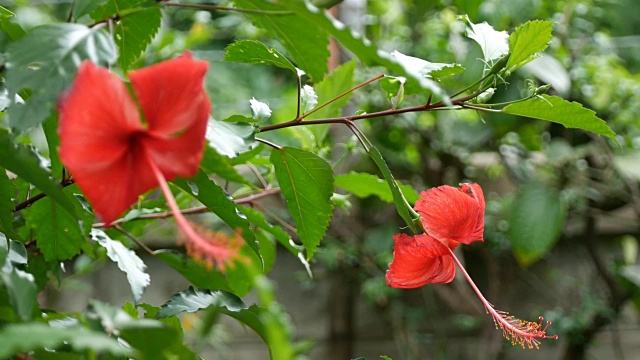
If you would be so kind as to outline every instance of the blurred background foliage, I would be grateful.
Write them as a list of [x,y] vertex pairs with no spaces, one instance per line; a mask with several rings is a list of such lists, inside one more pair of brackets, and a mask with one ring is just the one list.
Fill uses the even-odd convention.
[[[362,32],[383,50],[400,52],[435,62],[459,62],[467,71],[442,83],[451,94],[479,77],[483,66],[479,47],[464,37],[465,25],[457,20],[457,15],[467,14],[475,24],[486,21],[498,30],[511,30],[528,20],[543,19],[554,21],[554,38],[544,57],[524,67],[509,79],[510,87],[499,86],[492,102],[508,101],[522,96],[517,89],[527,89],[526,80],[553,84],[550,92],[593,109],[617,134],[621,147],[599,137],[547,122],[471,111],[415,113],[363,122],[361,127],[381,151],[397,178],[419,191],[434,186],[472,181],[482,184],[487,200],[485,242],[459,250],[471,274],[495,306],[531,320],[541,314],[554,322],[550,332],[560,335],[560,341],[544,341],[542,352],[524,353],[504,341],[464,282],[403,291],[387,287],[383,276],[392,256],[392,236],[401,226],[393,207],[377,198],[343,197],[313,267],[317,275],[311,280],[303,270],[296,277],[302,287],[313,287],[327,281],[333,299],[329,312],[342,314],[351,321],[331,321],[331,359],[345,359],[362,355],[354,351],[359,334],[354,324],[360,306],[383,317],[385,334],[398,345],[387,353],[400,359],[451,358],[482,354],[484,359],[529,358],[580,359],[585,358],[630,359],[638,354],[630,349],[639,337],[640,269],[638,262],[638,238],[640,231],[640,82],[640,13],[634,0],[440,0],[346,0],[337,9],[342,20]],[[295,81],[283,69],[222,62],[225,46],[237,39],[258,39],[273,48],[282,48],[268,33],[252,25],[241,13],[166,9],[163,27],[136,66],[148,65],[182,52],[187,48],[212,62],[207,84],[217,120],[239,113],[251,114],[248,100],[253,97],[270,105],[274,121],[288,120],[295,111]],[[333,127],[326,137],[310,136],[311,128],[297,127],[273,134],[280,143],[312,148],[334,163],[336,175],[350,170],[376,172],[374,167],[348,132]],[[15,20],[25,29],[66,17],[68,1],[0,0],[0,4],[16,12]],[[377,85],[358,90],[345,112],[382,110],[389,107],[388,99]],[[360,82],[380,73],[381,69],[357,67],[356,76]],[[407,98],[404,105],[419,104],[425,100],[417,96]],[[472,350],[457,348],[460,338]],[[350,54],[341,52],[341,63],[350,60]],[[36,134],[24,141],[38,143]],[[0,49],[8,42],[0,35]],[[76,266],[97,266],[77,261]]]

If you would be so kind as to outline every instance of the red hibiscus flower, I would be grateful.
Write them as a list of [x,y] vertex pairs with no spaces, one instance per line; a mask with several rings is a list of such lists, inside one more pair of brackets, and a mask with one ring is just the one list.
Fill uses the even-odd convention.
[[215,262],[222,267],[238,249],[225,249],[218,240],[213,241],[195,231],[181,213],[166,182],[176,177],[190,177],[196,174],[203,154],[210,103],[203,86],[204,78],[208,68],[208,62],[194,60],[188,52],[180,57],[129,73],[131,91],[116,75],[87,61],[82,63],[73,84],[61,97],[58,107],[59,112],[60,158],[98,215],[108,226],[150,189],[160,186],[187,242],[186,246],[208,262]]
[[477,241],[483,241],[485,201],[482,190],[478,184],[462,184],[460,188],[454,188],[446,185],[430,189],[420,194],[421,199],[416,202],[415,209],[421,216],[422,225],[428,235],[419,235],[412,237],[402,234],[394,236],[395,245],[394,250],[394,258],[386,275],[386,279],[389,286],[400,288],[415,288],[431,283],[449,283],[455,278],[455,265],[448,249],[454,250],[459,243],[468,244]]
[[399,288],[415,288],[432,283],[450,283],[455,277],[456,267],[458,267],[495,321],[496,326],[503,330],[503,336],[515,344],[537,349],[540,343],[538,339],[549,338],[557,339],[556,335],[551,336],[546,334],[550,321],[543,325],[543,317],[537,322],[523,321],[493,307],[484,297],[453,252],[460,243],[467,244],[483,240],[485,202],[482,190],[478,184],[461,184],[459,189],[445,185],[422,192],[414,210],[421,216],[421,222],[426,233],[414,236],[398,234],[393,237],[395,243],[393,259],[386,274],[386,281],[389,286]]

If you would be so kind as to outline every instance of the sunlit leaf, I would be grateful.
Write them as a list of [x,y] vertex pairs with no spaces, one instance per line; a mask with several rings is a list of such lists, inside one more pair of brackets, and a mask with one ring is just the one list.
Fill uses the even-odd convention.
[[514,70],[536,58],[538,54],[546,49],[552,37],[552,21],[547,21],[536,20],[530,21],[516,28],[509,38],[509,48],[510,56],[507,63],[507,69],[513,72]]
[[210,145],[220,154],[232,158],[243,152],[250,150],[255,144],[255,129],[250,123],[231,122],[219,121],[210,119],[206,135]]
[[98,244],[106,249],[108,257],[118,265],[118,268],[126,274],[132,291],[135,303],[139,302],[145,290],[150,284],[150,276],[145,272],[146,266],[137,254],[133,251],[125,247],[121,242],[112,240],[105,232],[99,229],[93,229],[91,232],[91,238],[99,243]]
[[332,168],[325,160],[310,152],[294,148],[273,149],[270,159],[275,168],[276,177],[289,210],[295,222],[298,236],[307,250],[307,258],[311,258],[317,247],[324,236],[331,217],[333,205],[330,199],[333,193],[334,183]]
[[276,50],[268,47],[259,41],[253,40],[240,40],[228,45],[225,49],[225,61],[256,64],[267,64],[290,70],[296,74],[296,68],[286,57]]
[[526,266],[533,264],[551,250],[553,246],[560,236],[564,225],[566,213],[565,206],[556,190],[539,184],[534,184],[520,189],[513,202],[510,213],[508,234],[511,240],[512,247],[515,258],[521,265]]
[[556,96],[542,95],[541,96],[509,105],[502,109],[503,113],[523,116],[558,123],[568,128],[576,128],[588,131],[600,135],[605,136],[617,142],[614,133],[605,121],[597,117],[595,112],[589,109],[585,108],[580,104],[576,102],[570,102]]
[[[347,174],[337,175],[335,178],[336,186],[346,190],[361,198],[365,198],[369,196],[376,196],[382,200],[389,203],[394,203],[393,195],[387,183],[382,179],[372,174],[351,172]],[[400,185],[399,187],[407,200],[412,205],[419,197],[418,193],[410,186],[406,185]]]
[[315,91],[314,88],[308,85],[304,85],[301,90],[300,98],[301,102],[301,110],[303,114],[313,109],[318,103],[318,96]]
[[271,116],[272,112],[268,104],[264,103],[253,98],[249,100],[252,113],[252,117],[260,121],[264,121],[268,120]]
[[479,24],[475,24],[470,20],[468,16],[462,16],[461,19],[467,26],[467,36],[477,42],[480,46],[484,55],[485,61],[492,61],[508,53],[510,49],[509,46],[509,34],[505,31],[495,31],[492,26],[485,22]]
[[412,73],[418,74],[424,77],[436,79],[461,73],[464,69],[461,65],[453,63],[434,63],[415,57],[405,55],[397,51],[393,51],[391,54],[403,67]]
[[185,312],[196,312],[210,306],[223,307],[231,311],[239,311],[247,308],[240,298],[233,293],[222,290],[211,291],[206,289],[195,289],[190,287],[188,290],[179,292],[173,295],[166,303],[161,306],[161,311],[157,314],[157,318],[163,318],[176,315]]
[[98,64],[105,65],[113,62],[116,58],[116,48],[108,33],[98,27],[90,28],[81,24],[57,23],[38,26],[30,30],[28,34],[18,41],[11,43],[7,50],[8,59],[6,74],[6,85],[12,95],[23,89],[30,89],[32,94],[25,104],[14,103],[9,109],[9,121],[11,126],[21,131],[25,130],[40,123],[51,113],[60,93],[70,85],[81,62],[86,59]]

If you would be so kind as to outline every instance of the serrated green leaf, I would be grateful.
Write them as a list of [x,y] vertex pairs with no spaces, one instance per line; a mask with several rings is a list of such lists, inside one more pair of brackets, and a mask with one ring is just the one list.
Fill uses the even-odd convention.
[[76,215],[76,209],[74,203],[62,190],[59,185],[50,180],[47,171],[41,167],[38,158],[27,147],[20,145],[14,145],[9,134],[5,130],[0,130],[0,148],[4,150],[0,152],[0,166],[12,172],[35,186],[54,200],[59,205],[72,214]]
[[398,213],[402,218],[413,233],[417,233],[417,230],[408,207],[408,202],[405,198],[397,183],[383,157],[377,149],[369,144],[370,148],[369,151],[369,155],[383,175],[391,191],[394,203]]
[[159,7],[155,6],[149,8],[141,9],[123,16],[114,28],[114,39],[120,51],[118,59],[118,65],[123,69],[128,69],[140,56],[151,42],[160,28],[162,15]]
[[527,266],[532,264],[549,252],[560,236],[565,222],[566,210],[557,190],[549,188],[539,184],[534,184],[520,189],[513,202],[510,213],[509,228],[508,234],[511,240],[513,252],[516,259],[522,266]]
[[80,24],[59,23],[39,26],[33,29],[18,41],[10,44],[7,52],[8,58],[6,76],[6,85],[10,92],[10,97],[24,89],[32,89],[32,94],[25,104],[14,103],[9,109],[9,124],[20,131],[24,131],[42,122],[51,112],[61,92],[70,85],[81,62],[86,59],[98,64],[106,65],[114,61],[116,57],[115,45],[107,33],[97,27],[91,28]]
[[117,264],[119,269],[125,273],[131,288],[135,304],[139,302],[145,290],[150,285],[150,277],[145,271],[146,267],[145,263],[139,258],[135,252],[125,247],[121,242],[112,240],[105,232],[99,229],[93,229],[91,232],[91,238],[99,243],[98,244],[106,249],[108,257]]
[[604,120],[597,117],[595,112],[589,109],[585,108],[580,104],[576,102],[570,102],[556,96],[542,95],[528,100],[511,104],[502,109],[503,113],[516,115],[554,122],[562,125],[568,128],[576,128],[585,130],[600,135],[605,136],[617,142],[614,133]]
[[45,197],[36,202],[28,208],[22,211],[28,227],[33,230],[38,247],[47,261],[60,260],[65,260],[70,258],[79,253],[86,240],[77,217],[70,214],[66,211],[56,202],[52,202],[50,197]]
[[[298,68],[302,69],[315,81],[322,79],[327,70],[328,59],[330,54],[328,48],[330,38],[293,14],[286,15],[284,14],[272,16],[260,14],[256,15],[248,15],[252,20],[255,25],[266,30],[270,36],[279,40],[287,51],[289,57],[294,60]],[[240,8],[254,10],[286,12],[287,9],[277,4],[272,3],[260,0],[236,0],[232,1]]]
[[110,353],[114,355],[127,356],[133,355],[131,351],[119,344],[117,340],[111,338],[105,334],[78,327],[72,328],[56,327],[52,327],[46,324],[34,322],[29,323],[11,324],[7,325],[0,330],[0,337],[2,340],[0,343],[0,358],[9,358],[13,355],[20,353],[25,353],[34,350],[46,348],[52,349],[64,344],[69,344],[74,350],[79,351],[91,350],[95,353]]
[[75,0],[73,3],[73,12],[72,14],[75,19],[77,19],[85,15],[87,15],[99,7],[103,6],[108,0]]
[[219,154],[227,156],[231,158],[235,157],[241,153],[252,149],[255,144],[255,127],[248,123],[236,123],[213,120],[211,118],[207,132],[207,138],[210,144]]
[[[365,198],[373,195],[378,197],[382,200],[389,203],[394,203],[393,195],[387,183],[382,179],[374,175],[366,173],[357,173],[353,171],[347,174],[337,175],[335,178],[336,186],[346,190],[361,198]],[[418,193],[410,186],[406,185],[398,185],[407,200],[410,204],[414,203],[419,197]]]
[[[226,223],[234,230],[240,230],[242,236],[246,242],[256,254],[260,254],[255,236],[247,219],[238,209],[232,198],[220,187],[211,180],[200,170],[197,175],[191,178],[187,181],[183,179],[176,179],[171,182],[200,201],[204,205]],[[188,182],[195,184],[198,190],[196,195]]]
[[330,199],[333,193],[334,181],[332,168],[325,160],[310,152],[295,148],[286,147],[272,150],[270,159],[275,169],[275,173],[287,206],[295,222],[298,234],[307,252],[307,259],[311,258],[324,236],[331,217],[333,205]]
[[510,56],[508,60],[506,68],[512,72],[518,68],[536,58],[538,54],[546,49],[552,37],[552,22],[548,21],[537,20],[530,21],[516,28],[509,38],[509,50]]
[[186,256],[182,253],[172,250],[156,250],[154,255],[166,263],[197,287],[213,289],[227,290],[230,291],[231,289],[224,275],[217,271],[208,269],[191,258]]
[[294,73],[298,73],[295,67],[286,57],[276,50],[268,47],[259,41],[253,40],[240,40],[231,44],[225,48],[225,61],[256,64],[267,64],[290,70]]
[[495,31],[492,26],[485,22],[479,24],[475,24],[470,21],[469,17],[465,15],[460,18],[467,26],[467,36],[477,42],[480,46],[484,55],[485,61],[489,62],[496,59],[510,52],[508,33],[505,31]]
[[207,289],[195,289],[191,287],[188,290],[182,291],[175,294],[164,304],[160,307],[162,308],[155,318],[164,318],[177,315],[184,312],[196,312],[211,306],[218,307],[223,307],[231,311],[240,311],[248,308],[240,298],[233,293],[222,290],[211,291]]

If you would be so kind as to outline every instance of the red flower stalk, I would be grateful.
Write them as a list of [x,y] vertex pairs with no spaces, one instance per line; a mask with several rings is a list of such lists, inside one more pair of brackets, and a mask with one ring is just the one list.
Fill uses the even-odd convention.
[[129,73],[131,92],[121,80],[106,69],[97,67],[89,61],[82,62],[72,86],[62,95],[58,105],[59,114],[60,158],[96,212],[107,225],[111,223],[138,200],[139,196],[159,185],[182,232],[187,240],[187,248],[205,252],[200,257],[223,267],[237,255],[237,247],[226,248],[221,241],[214,241],[196,232],[180,212],[167,183],[178,176],[187,178],[196,175],[203,154],[210,104],[202,83],[209,63],[192,59],[189,52],[177,58]]
[[477,241],[483,241],[485,201],[482,190],[478,184],[461,184],[460,188],[454,188],[446,185],[431,189],[420,194],[421,199],[416,202],[415,209],[421,216],[421,222],[427,234],[412,236],[398,234],[393,237],[395,243],[393,259],[386,274],[386,281],[389,286],[399,288],[414,288],[433,283],[449,283],[454,279],[457,266],[482,302],[487,312],[491,314],[497,327],[502,329],[504,337],[514,344],[519,344],[523,347],[537,348],[541,342],[537,339],[552,338],[557,339],[557,335],[550,336],[546,334],[550,321],[543,326],[543,318],[539,317],[539,322],[530,322],[517,319],[505,312],[494,309],[493,305],[486,300],[453,252],[460,243],[467,245]]

